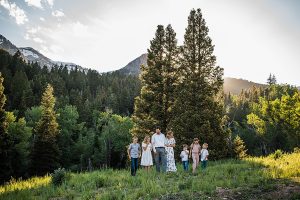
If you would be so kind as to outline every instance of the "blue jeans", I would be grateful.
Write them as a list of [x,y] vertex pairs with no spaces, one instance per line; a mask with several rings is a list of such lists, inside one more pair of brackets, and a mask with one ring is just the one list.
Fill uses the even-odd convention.
[[138,168],[138,158],[131,158],[131,175],[134,176],[136,175],[136,172]]
[[206,169],[207,165],[207,160],[203,160],[205,161],[201,161],[201,167],[203,170]]
[[184,170],[184,171],[188,171],[189,162],[187,161],[182,161],[183,166]]
[[156,147],[155,150],[156,148],[155,159],[156,171],[159,172],[160,172],[160,168],[162,168],[162,172],[166,172],[166,166],[167,162],[166,155],[166,151],[164,147]]

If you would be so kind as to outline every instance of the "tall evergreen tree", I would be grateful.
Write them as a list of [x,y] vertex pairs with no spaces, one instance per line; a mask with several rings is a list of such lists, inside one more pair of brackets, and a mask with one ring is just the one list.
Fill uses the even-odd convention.
[[186,143],[192,141],[192,138],[199,137],[201,142],[206,142],[210,145],[212,158],[217,158],[223,156],[226,152],[226,134],[223,130],[221,124],[223,114],[222,111],[222,106],[217,99],[223,84],[223,69],[217,66],[216,65],[216,57],[213,55],[214,47],[211,39],[208,35],[208,28],[203,17],[200,9],[194,10],[193,8],[188,19],[188,25],[184,37],[184,43],[181,50],[181,54],[179,74],[180,74],[178,87],[176,87],[176,95],[174,108],[172,109],[173,117],[169,125],[173,130],[179,141]]
[[54,110],[55,102],[55,98],[53,95],[53,87],[48,84],[47,88],[43,94],[41,102],[42,113],[41,117],[36,126],[34,130],[35,135],[32,153],[32,164],[31,173],[37,175],[42,175],[46,173],[51,172],[58,167],[59,155],[59,151],[57,143],[57,137],[59,132],[58,125],[56,118],[56,114]]
[[165,32],[165,59],[163,71],[163,84],[164,89],[163,98],[163,111],[164,117],[162,127],[165,128],[172,129],[168,125],[170,121],[171,116],[171,112],[174,101],[174,93],[178,80],[178,58],[179,48],[177,47],[177,43],[176,34],[171,25],[170,24],[166,27]]
[[0,71],[0,161],[1,159],[0,166],[0,183],[4,183],[3,182],[8,180],[9,179],[12,172],[11,163],[10,152],[12,144],[10,136],[8,133],[8,124],[6,118],[6,113],[4,108],[6,100],[6,97],[4,93],[4,88],[3,83],[4,79]]
[[[141,73],[140,78],[142,86],[141,93],[135,100],[135,109],[134,113],[133,118],[135,125],[132,131],[134,135],[143,136],[148,133],[153,129],[155,125],[163,126],[163,91],[164,93],[163,84],[163,74],[164,58],[165,36],[165,31],[163,25],[158,25],[155,36],[151,42],[150,40],[150,48],[148,49],[148,53],[147,66],[141,66]],[[167,127],[163,127],[162,126],[163,130]]]

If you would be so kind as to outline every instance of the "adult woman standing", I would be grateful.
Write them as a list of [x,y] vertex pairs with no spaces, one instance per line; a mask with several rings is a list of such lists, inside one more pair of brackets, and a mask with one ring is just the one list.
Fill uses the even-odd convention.
[[175,143],[176,143],[174,138],[172,130],[167,132],[166,145],[165,143],[166,149],[167,165],[166,171],[169,172],[176,172],[177,170],[175,163],[174,155],[174,151]]

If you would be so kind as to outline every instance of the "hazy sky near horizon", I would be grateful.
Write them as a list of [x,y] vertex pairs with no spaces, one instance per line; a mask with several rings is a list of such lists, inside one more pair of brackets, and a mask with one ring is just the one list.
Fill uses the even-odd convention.
[[246,79],[257,82],[264,83],[270,73],[275,74],[279,83],[287,83],[300,86],[300,1],[295,0],[165,0],[39,0],[0,0],[0,33],[20,48],[29,46],[34,48],[53,60],[71,62],[103,72],[118,69],[137,57],[146,52],[158,24],[166,25],[170,23],[176,31],[179,44],[183,44],[183,37],[187,23],[187,18],[192,8],[201,8],[205,19],[210,30],[209,34],[213,41],[218,64],[225,69],[225,76]]

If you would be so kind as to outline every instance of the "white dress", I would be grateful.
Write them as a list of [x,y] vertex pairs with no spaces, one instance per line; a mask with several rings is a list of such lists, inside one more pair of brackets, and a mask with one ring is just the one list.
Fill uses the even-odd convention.
[[146,143],[142,143],[142,152],[141,165],[144,166],[152,166],[153,164],[152,154],[151,152],[152,148],[152,144],[150,143],[149,142],[148,146],[146,150],[143,149],[148,145]]
[[[166,171],[169,172],[176,172],[177,170],[175,163],[174,154],[174,152],[173,147],[166,147],[165,150],[166,148],[167,163],[167,167]],[[172,139],[166,139],[166,144],[169,145],[174,144],[176,143],[174,138],[170,138]]]

